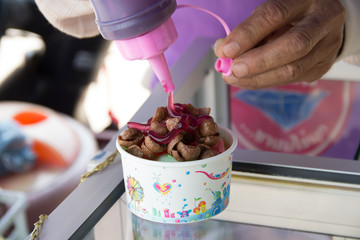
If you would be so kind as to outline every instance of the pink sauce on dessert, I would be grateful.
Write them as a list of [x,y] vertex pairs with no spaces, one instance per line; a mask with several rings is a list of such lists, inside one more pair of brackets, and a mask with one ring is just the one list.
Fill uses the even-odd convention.
[[[189,133],[196,134],[196,130],[203,121],[207,119],[212,119],[212,117],[207,115],[202,115],[198,117],[193,117],[187,109],[185,104],[173,104],[173,93],[172,91],[168,93],[167,108],[168,112],[171,117],[180,117],[178,124],[167,134],[165,136],[161,136],[150,129],[151,122],[153,121],[151,117],[146,124],[144,124],[133,122],[128,122],[127,127],[130,128],[135,128],[141,131],[146,135],[150,136],[152,140],[160,144],[166,144],[170,142],[174,138],[183,130]],[[166,126],[166,118],[160,122],[163,126]]]

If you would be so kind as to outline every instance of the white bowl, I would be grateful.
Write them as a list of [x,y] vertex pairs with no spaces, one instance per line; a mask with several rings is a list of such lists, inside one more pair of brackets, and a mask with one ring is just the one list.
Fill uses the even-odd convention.
[[216,156],[201,160],[181,162],[162,162],[143,159],[132,155],[127,152],[120,146],[118,142],[116,144],[118,150],[121,155],[125,185],[127,205],[131,212],[140,217],[151,221],[167,223],[187,223],[207,219],[220,213],[227,207],[229,200],[232,160],[232,154],[237,146],[237,139],[230,129],[219,127],[219,132],[225,144],[226,151]]

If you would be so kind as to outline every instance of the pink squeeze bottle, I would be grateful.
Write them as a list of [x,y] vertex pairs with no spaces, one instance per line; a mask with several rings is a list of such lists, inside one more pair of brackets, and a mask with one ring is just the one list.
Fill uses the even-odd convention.
[[178,35],[171,17],[177,6],[176,0],[91,0],[96,16],[96,22],[103,37],[108,40],[114,40],[124,58],[128,60],[148,59],[154,72],[158,78],[165,91],[170,92],[174,90],[174,86],[164,54],[164,51],[176,40]]

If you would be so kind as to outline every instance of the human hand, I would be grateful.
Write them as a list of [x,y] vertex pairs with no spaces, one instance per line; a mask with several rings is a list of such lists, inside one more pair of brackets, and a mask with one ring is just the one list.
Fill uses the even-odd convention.
[[215,54],[219,57],[233,58],[232,75],[223,77],[227,84],[248,89],[256,89],[303,81],[310,82],[317,80],[328,71],[336,59],[343,40],[343,31],[345,19],[345,10],[339,0],[306,0],[302,1],[296,0],[269,0],[256,8],[250,17],[237,26],[225,39],[219,39],[215,44]]

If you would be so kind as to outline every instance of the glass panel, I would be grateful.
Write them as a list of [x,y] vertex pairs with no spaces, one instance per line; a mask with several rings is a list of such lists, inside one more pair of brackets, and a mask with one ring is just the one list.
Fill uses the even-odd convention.
[[312,233],[276,228],[268,227],[218,220],[209,220],[188,224],[165,224],[148,221],[140,218],[134,215],[129,211],[123,198],[121,198],[109,211],[104,217],[84,239],[89,240],[105,239],[110,240],[114,239],[121,240],[127,240],[131,239],[138,240],[142,239],[149,240],[165,240],[188,239],[194,240],[199,239],[214,240],[223,239],[227,240],[238,239],[244,240],[257,239],[277,240],[281,239],[294,240],[331,240],[332,236]]

